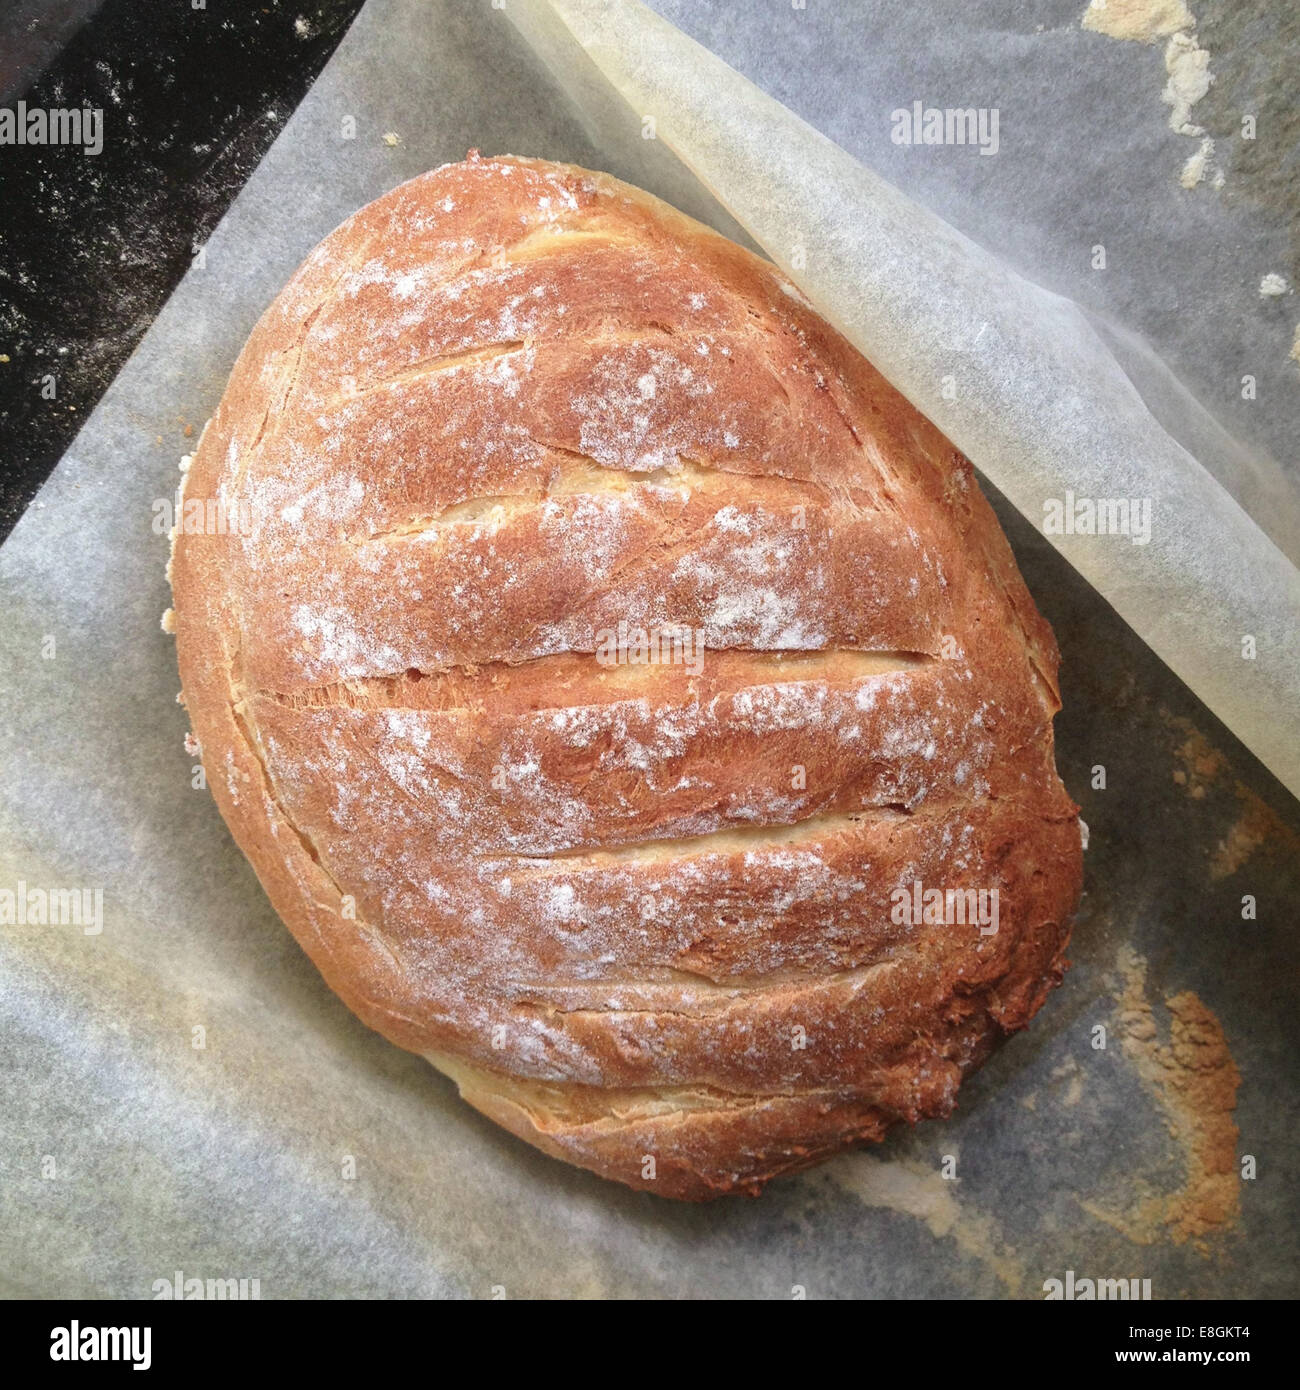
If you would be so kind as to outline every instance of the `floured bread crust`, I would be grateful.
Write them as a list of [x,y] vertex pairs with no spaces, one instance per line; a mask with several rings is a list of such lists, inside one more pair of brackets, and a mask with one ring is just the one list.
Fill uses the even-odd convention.
[[[476,1107],[544,1151],[639,1188],[692,1200],[760,1185],[903,1121],[948,1113],[962,1077],[1004,1033],[1025,1026],[1059,977],[1081,878],[1080,823],[1053,765],[1058,653],[966,460],[764,262],[646,194],[601,174],[532,160],[471,158],[409,182],[361,210],[313,252],[254,330],[188,471],[186,501],[214,501],[243,527],[176,536],[171,578],[184,697],[218,806],[277,909],[332,987],[367,1024],[446,1071]],[[702,662],[607,665],[594,655],[621,622],[631,631],[679,624],[703,634]],[[895,889],[998,890],[998,927],[897,921]]]

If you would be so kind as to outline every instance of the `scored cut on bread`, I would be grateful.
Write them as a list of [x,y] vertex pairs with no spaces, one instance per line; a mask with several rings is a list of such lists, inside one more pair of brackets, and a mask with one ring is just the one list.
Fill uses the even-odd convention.
[[[445,1071],[472,1105],[545,1152],[637,1187],[680,1199],[746,1191],[904,1122],[949,1113],[960,1081],[1002,1035],[1026,1025],[1060,976],[1081,880],[1080,821],[1054,767],[1058,653],[967,460],[765,261],[638,189],[599,173],[533,159],[472,157],[403,184],[357,213],[313,251],[254,329],[188,470],[170,569],[184,700],[216,803],[279,913],[336,993],[371,1027]],[[946,920],[975,901],[996,904],[996,923]],[[199,513],[241,523],[186,526]]]

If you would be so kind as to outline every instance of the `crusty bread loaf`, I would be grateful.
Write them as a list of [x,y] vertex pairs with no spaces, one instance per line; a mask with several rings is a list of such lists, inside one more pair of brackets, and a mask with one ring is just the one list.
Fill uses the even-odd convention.
[[[1053,765],[1058,653],[966,460],[766,263],[641,191],[603,175],[530,159],[472,157],[409,182],[361,210],[313,252],[254,330],[189,470],[186,497],[248,524],[178,534],[172,572],[183,695],[217,804],[281,915],[332,987],[364,1021],[452,1076],[469,1102],[546,1153],[662,1195],[696,1199],[759,1186],[902,1121],[948,1113],[961,1079],[1001,1035],[1025,1025],[1059,977],[1081,876],[1080,823]],[[952,921],[960,889],[997,893],[997,928]],[[907,919],[937,888],[947,909]]]

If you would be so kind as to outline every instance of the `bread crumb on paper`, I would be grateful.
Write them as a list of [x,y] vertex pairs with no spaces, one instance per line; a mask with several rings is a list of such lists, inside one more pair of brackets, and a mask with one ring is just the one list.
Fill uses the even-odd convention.
[[1259,295],[1266,298],[1280,296],[1288,292],[1290,287],[1285,277],[1275,273],[1268,273],[1261,280],[1259,288]]
[[1158,39],[1193,26],[1195,21],[1183,0],[1092,0],[1082,19],[1083,28],[1117,39],[1153,43]]
[[1202,139],[1199,149],[1186,160],[1180,179],[1181,186],[1186,189],[1192,189],[1205,178],[1208,163],[1212,159],[1214,148],[1214,141],[1207,137]]
[[[1209,52],[1200,45],[1195,34],[1196,20],[1184,0],[1091,0],[1081,19],[1082,28],[1118,40],[1153,44],[1163,39],[1166,43],[1164,57],[1166,80],[1161,99],[1170,107],[1169,125],[1176,133],[1192,137],[1206,137],[1205,129],[1192,120],[1192,108],[1204,97],[1213,82]],[[1200,149],[1186,160],[1178,179],[1183,188],[1190,190],[1206,180],[1216,189],[1224,186],[1224,173],[1213,164],[1214,140],[1202,138]]]
[[1171,37],[1164,57],[1168,81],[1161,98],[1172,108],[1169,123],[1176,132],[1191,136],[1202,136],[1205,130],[1191,120],[1191,108],[1205,95],[1214,79],[1209,67],[1210,54],[1199,46],[1194,35],[1179,33]]

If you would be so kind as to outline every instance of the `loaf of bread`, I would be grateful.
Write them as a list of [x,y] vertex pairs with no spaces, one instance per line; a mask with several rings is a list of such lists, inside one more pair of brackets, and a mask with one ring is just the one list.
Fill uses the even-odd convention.
[[966,459],[825,322],[772,266],[636,188],[574,166],[475,155],[400,186],[357,213],[311,254],[253,331],[189,468],[171,568],[183,696],[217,805],[278,911],[335,992],[371,1027],[445,1071],[472,1105],[545,1153],[656,1194],[693,1200],[760,1186],[903,1122],[949,1113],[963,1075],[1036,1012],[1060,976],[1081,878],[1080,822],[1054,768],[1058,652]]

